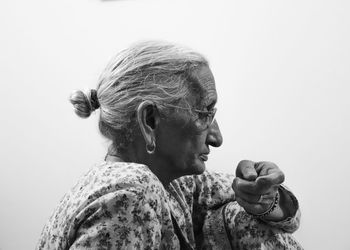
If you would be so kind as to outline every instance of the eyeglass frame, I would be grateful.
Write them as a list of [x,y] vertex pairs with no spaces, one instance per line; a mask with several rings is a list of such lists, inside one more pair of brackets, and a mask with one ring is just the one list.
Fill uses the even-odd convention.
[[[208,128],[213,124],[215,119],[215,115],[217,111],[217,109],[218,108],[214,107],[210,110],[207,111],[195,109],[193,108],[188,108],[174,105],[170,104],[161,104],[161,106],[167,107],[178,108],[184,110],[188,110],[197,112],[199,114],[205,115],[206,117],[206,119],[211,119],[210,123],[208,122],[209,120],[206,122],[206,127],[202,129],[206,129]],[[199,118],[195,121],[200,120],[200,117],[197,117]]]

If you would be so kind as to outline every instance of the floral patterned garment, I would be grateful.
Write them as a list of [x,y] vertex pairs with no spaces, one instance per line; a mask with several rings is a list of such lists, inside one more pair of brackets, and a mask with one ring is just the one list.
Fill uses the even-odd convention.
[[231,185],[234,177],[231,175],[205,172],[201,175],[182,177],[173,181],[166,189],[147,166],[134,163],[110,162],[104,162],[93,168],[79,180],[70,192],[65,195],[43,230],[37,249],[189,249],[302,249],[291,235],[298,228],[300,215],[297,202],[294,196],[286,189],[282,190],[295,201],[295,216],[280,222],[270,222],[254,219],[249,215],[237,204]]

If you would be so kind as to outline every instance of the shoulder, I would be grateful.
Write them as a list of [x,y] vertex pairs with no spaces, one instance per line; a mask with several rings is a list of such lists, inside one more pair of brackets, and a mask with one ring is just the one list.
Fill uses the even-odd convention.
[[49,242],[62,247],[69,245],[76,233],[76,230],[83,224],[88,224],[105,217],[109,217],[116,213],[120,215],[126,215],[132,211],[136,210],[142,206],[149,211],[152,210],[156,215],[162,208],[162,204],[166,196],[165,190],[158,178],[151,172],[147,166],[133,163],[112,163],[105,162],[95,166],[79,179],[76,184],[63,198],[43,230],[41,244],[45,244]]
[[147,166],[135,163],[117,162],[105,162],[92,168],[84,177],[80,179],[76,186],[73,188],[73,192],[80,190],[84,190],[85,193],[91,196],[100,196],[106,193],[124,189],[136,188],[147,191],[162,191],[164,188],[159,180]]
[[83,176],[65,197],[68,203],[74,204],[75,213],[87,206],[93,202],[102,200],[105,202],[121,198],[118,196],[127,197],[136,197],[146,199],[151,196],[154,197],[165,197],[165,190],[162,184],[147,166],[135,163],[115,162],[104,162],[101,164],[97,165],[91,169],[87,174]]

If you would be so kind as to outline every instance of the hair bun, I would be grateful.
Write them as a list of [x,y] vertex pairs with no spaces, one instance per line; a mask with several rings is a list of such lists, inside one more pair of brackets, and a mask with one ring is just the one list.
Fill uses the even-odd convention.
[[75,112],[77,115],[83,118],[86,118],[90,116],[92,112],[99,108],[100,106],[97,96],[97,91],[93,89],[90,90],[84,93],[83,91],[79,90],[74,91],[70,96],[70,102],[73,104]]

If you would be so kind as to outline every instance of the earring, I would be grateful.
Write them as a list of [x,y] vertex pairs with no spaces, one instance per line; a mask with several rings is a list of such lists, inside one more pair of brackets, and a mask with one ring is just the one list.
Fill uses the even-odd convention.
[[155,151],[156,146],[154,141],[152,139],[151,145],[146,144],[148,145],[146,145],[146,150],[148,154],[153,154]]

